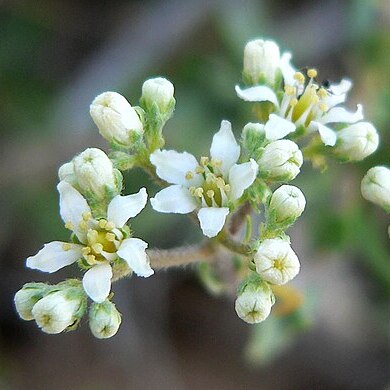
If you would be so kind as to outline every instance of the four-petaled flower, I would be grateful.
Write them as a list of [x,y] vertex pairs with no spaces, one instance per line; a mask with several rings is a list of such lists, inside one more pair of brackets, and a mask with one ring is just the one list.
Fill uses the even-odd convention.
[[235,139],[232,131],[230,122],[223,120],[220,129],[213,137],[210,153],[211,158],[201,156],[200,165],[193,155],[186,152],[180,153],[173,150],[157,150],[150,155],[150,160],[156,168],[156,172],[159,177],[172,185],[158,192],[155,197],[150,199],[154,209],[160,212],[185,214],[197,210],[201,228],[204,234],[209,237],[215,237],[222,229],[229,211],[244,192],[255,180],[259,166],[252,158],[248,163],[236,164],[240,155],[240,148]]
[[138,276],[148,277],[154,273],[150,266],[146,251],[147,243],[137,238],[130,237],[129,231],[125,225],[128,219],[134,217],[145,207],[147,200],[147,194],[144,187],[136,194],[124,196],[117,195],[110,202],[107,209],[107,219],[101,219],[97,220],[92,217],[91,210],[87,202],[81,194],[67,182],[61,181],[57,187],[60,194],[60,213],[66,227],[72,231],[77,239],[77,243],[54,241],[47,244],[34,256],[28,258],[26,263],[28,267],[51,273],[56,271],[81,259],[82,262],[88,269],[83,278],[83,287],[90,298],[96,302],[102,302],[108,297],[111,287],[112,269],[111,264],[119,259],[123,259]]

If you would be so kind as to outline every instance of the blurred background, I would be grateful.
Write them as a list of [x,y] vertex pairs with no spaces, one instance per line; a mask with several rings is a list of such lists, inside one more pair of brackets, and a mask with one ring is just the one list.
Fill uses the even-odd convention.
[[[0,2],[0,161],[1,211],[0,238],[0,389],[383,389],[390,385],[390,241],[387,234],[389,219],[379,208],[362,201],[359,182],[368,168],[376,164],[390,164],[390,5],[389,1],[229,0],[106,1],[78,0],[12,0]],[[127,279],[114,284],[115,302],[124,319],[116,337],[103,341],[93,338],[86,322],[75,332],[53,336],[41,333],[33,322],[20,321],[13,306],[13,295],[27,281],[47,281],[54,283],[77,273],[70,267],[51,276],[24,268],[25,258],[37,252],[45,242],[68,237],[58,215],[58,197],[55,189],[58,167],[89,146],[107,148],[89,116],[89,104],[97,94],[110,89],[121,93],[136,105],[145,78],[162,75],[175,83],[177,104],[175,114],[165,127],[168,146],[198,154],[207,152],[212,137],[222,118],[231,120],[237,133],[249,119],[247,106],[236,97],[233,86],[240,81],[243,47],[249,38],[264,37],[275,39],[283,50],[292,50],[294,65],[317,67],[320,78],[336,81],[348,75],[355,83],[348,103],[351,110],[361,101],[367,118],[381,131],[381,146],[376,154],[355,165],[332,164],[322,175],[308,164],[295,182],[304,192],[309,203],[304,215],[290,232],[293,245],[302,263],[302,271],[292,284],[304,297],[301,308],[289,316],[273,316],[263,324],[251,327],[237,318],[231,297],[213,296],[200,284],[196,267],[163,271],[148,279]],[[201,235],[183,216],[156,214],[148,207],[133,223],[137,236],[162,249],[198,241]],[[139,171],[126,176],[126,192],[134,192],[146,184],[151,195],[156,190]]]

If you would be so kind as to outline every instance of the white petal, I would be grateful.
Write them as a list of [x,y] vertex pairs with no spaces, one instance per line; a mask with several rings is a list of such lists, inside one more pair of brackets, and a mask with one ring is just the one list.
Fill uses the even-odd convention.
[[197,208],[198,204],[195,199],[190,193],[188,189],[182,186],[178,185],[172,185],[158,192],[155,197],[150,199],[153,209],[160,212],[167,213],[172,213],[185,214],[191,212]]
[[358,104],[356,112],[351,113],[342,107],[335,107],[328,111],[320,120],[322,124],[331,123],[354,123],[363,119],[362,105]]
[[199,210],[198,215],[199,220],[202,231],[204,235],[211,238],[216,236],[222,229],[224,225],[227,216],[229,212],[229,208],[225,207],[220,208],[216,207],[204,207]]
[[234,163],[238,160],[240,153],[240,147],[237,143],[232,130],[231,123],[226,120],[222,120],[220,128],[218,132],[214,134],[210,150],[211,159],[220,160],[222,163],[221,169],[224,174],[226,174]]
[[[186,152],[179,153],[173,150],[155,150],[150,156],[151,163],[156,166],[156,174],[162,179],[172,184],[180,184],[187,187],[194,186],[198,186],[202,179],[200,175],[195,173],[195,169],[199,164],[195,157],[191,154]],[[188,172],[193,172],[193,178],[189,180],[185,178],[185,177]]]
[[350,80],[346,79],[342,79],[339,84],[334,84],[330,85],[329,89],[332,94],[336,95],[340,95],[345,94],[350,90],[352,86],[352,82]]
[[336,142],[337,138],[337,135],[335,131],[328,127],[318,122],[311,122],[312,126],[313,124],[318,129],[321,139],[326,146],[334,146]]
[[253,102],[259,102],[268,101],[272,103],[278,107],[279,105],[278,100],[276,95],[272,89],[266,86],[258,86],[242,89],[237,85],[235,88],[238,97],[246,101]]
[[87,202],[83,196],[73,187],[68,183],[62,180],[57,186],[60,196],[60,213],[61,217],[65,223],[71,223],[74,229],[72,229],[81,242],[85,242],[85,238],[86,234],[84,229],[82,232],[79,228],[79,224],[83,219],[83,214],[92,212]]
[[292,57],[291,53],[287,52],[281,56],[280,63],[280,69],[282,73],[285,85],[293,85],[295,84],[294,75],[296,73],[296,69],[291,65],[290,61]]
[[229,198],[233,201],[240,198],[243,194],[244,190],[248,188],[254,181],[257,175],[258,169],[258,164],[252,158],[249,162],[241,164],[236,164],[230,169],[229,174],[229,179],[230,189]]
[[347,95],[348,94],[342,94],[338,95],[328,95],[325,99],[325,104],[329,107],[327,108],[331,108],[341,103],[344,103],[346,99]]
[[123,227],[129,218],[135,217],[145,207],[147,200],[147,193],[145,188],[141,188],[139,192],[137,193],[125,196],[118,195],[114,197],[111,201],[108,206],[107,217],[108,221],[113,222],[117,228]]
[[56,241],[44,245],[44,247],[34,256],[28,257],[26,261],[26,266],[33,269],[37,269],[44,272],[53,273],[60,269],[77,261],[82,255],[82,245],[73,244]]
[[266,133],[266,138],[271,141],[278,140],[283,138],[290,133],[295,131],[296,127],[291,121],[285,119],[278,116],[274,114],[270,114],[269,118],[264,128]]
[[123,240],[118,251],[117,252],[118,256],[125,260],[129,266],[138,276],[147,277],[151,276],[154,272],[150,266],[150,262],[145,250],[148,246],[148,244],[142,240],[137,238],[128,238]]
[[83,278],[83,286],[85,291],[90,298],[95,302],[100,303],[104,301],[108,296],[110,292],[111,286],[112,270],[110,265],[108,262],[104,262],[93,266],[93,267],[86,272]]

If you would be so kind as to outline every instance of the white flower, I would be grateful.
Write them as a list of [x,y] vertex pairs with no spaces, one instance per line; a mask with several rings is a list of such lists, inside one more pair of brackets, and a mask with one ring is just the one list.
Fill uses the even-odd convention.
[[198,209],[198,216],[203,233],[210,238],[217,235],[223,227],[231,205],[241,197],[246,189],[253,183],[257,175],[258,165],[254,160],[241,164],[236,164],[240,154],[240,148],[233,135],[230,122],[222,121],[220,129],[214,136],[210,150],[211,160],[207,157],[202,157],[199,164],[193,155],[185,152],[181,153],[171,150],[157,150],[150,155],[150,160],[155,167],[158,176],[172,185],[158,192],[155,197],[150,200],[154,209],[160,212],[186,214]]
[[170,109],[174,101],[174,87],[172,83],[168,80],[159,76],[158,78],[149,79],[144,82],[142,88],[142,95],[141,100],[145,107],[150,110],[154,104],[156,104],[161,114],[171,110]]
[[[283,96],[279,99],[274,91],[270,88],[266,86],[256,86],[244,89],[236,86],[237,95],[243,100],[253,102],[261,102],[268,101],[274,104],[274,113],[273,124],[277,126],[281,129],[280,133],[275,129],[272,139],[278,139],[282,138],[288,134],[287,130],[282,130],[286,127],[281,120],[286,119],[293,124],[294,129],[290,128],[288,132],[291,132],[296,128],[303,126],[307,132],[318,131],[321,139],[325,145],[334,146],[337,138],[337,132],[327,125],[339,123],[346,124],[355,123],[363,119],[362,105],[357,105],[357,112],[350,112],[342,107],[335,107],[338,105],[345,102],[347,93],[353,84],[348,80],[344,79],[338,84],[332,85],[326,87],[316,84],[314,80],[317,76],[317,72],[314,68],[307,71],[308,81],[301,72],[296,72],[289,62],[292,55],[288,54],[284,58],[283,66],[281,68],[283,75],[285,88]],[[277,125],[278,119],[282,125]]]
[[260,282],[258,283],[250,283],[244,287],[243,291],[240,292],[235,302],[235,309],[237,314],[241,319],[250,324],[259,323],[265,320],[269,315],[274,302],[274,297],[271,289],[265,282]]
[[274,85],[276,73],[279,69],[280,63],[280,51],[278,46],[275,42],[267,40],[258,39],[250,41],[246,45],[244,51],[243,72],[244,78],[248,80],[252,84],[257,84],[263,80],[271,85]]
[[121,323],[121,315],[112,302],[106,300],[101,303],[93,303],[90,308],[89,313],[89,326],[92,333],[96,338],[103,339],[109,338],[115,335],[117,332]]
[[130,146],[132,143],[132,134],[143,134],[143,126],[135,110],[123,96],[115,92],[104,92],[96,97],[90,106],[90,113],[93,120],[98,128],[101,135],[108,141],[114,141],[125,146]]
[[357,161],[362,160],[376,151],[379,143],[379,136],[374,126],[367,122],[360,122],[343,129],[337,133],[337,144],[335,150],[336,153],[340,158],[351,161]]
[[117,182],[113,165],[111,161],[108,157],[102,150],[95,148],[88,148],[73,159],[74,174],[78,185],[83,193],[89,193],[98,199],[103,199],[107,197],[107,193],[119,193],[121,189],[117,184]]
[[288,185],[283,185],[276,190],[272,195],[268,209],[268,215],[269,223],[281,226],[288,226],[295,222],[295,221],[303,212],[305,208],[306,202],[304,195],[300,189],[294,186]]
[[84,298],[81,294],[69,294],[68,288],[50,293],[38,301],[34,306],[32,310],[32,314],[38,326],[45,332],[51,334],[57,334],[63,331],[74,323],[78,318],[78,313],[79,311],[85,303]]
[[57,185],[60,196],[60,213],[66,227],[75,234],[80,244],[54,241],[47,244],[34,256],[28,258],[26,263],[27,267],[51,273],[82,259],[89,268],[83,278],[83,286],[90,298],[96,302],[103,302],[109,294],[111,287],[112,270],[110,263],[120,258],[127,262],[128,266],[139,276],[147,277],[153,274],[146,252],[147,243],[137,238],[127,237],[124,227],[128,219],[137,215],[144,207],[147,201],[147,194],[144,188],[135,194],[124,196],[116,195],[109,204],[107,211],[107,219],[96,220],[92,218],[91,209],[82,195],[67,182],[63,181]]
[[382,166],[377,166],[368,170],[361,183],[361,191],[364,198],[369,201],[378,205],[386,210],[386,211],[390,212],[390,169],[386,167]]
[[279,238],[272,239],[267,239],[262,242],[255,253],[254,259],[257,273],[262,277],[262,279],[273,284],[282,285],[294,278],[298,274],[300,267],[300,263],[295,253],[291,248],[288,242]]
[[277,140],[267,145],[258,161],[260,173],[263,177],[278,181],[289,181],[294,179],[299,174],[301,165],[303,164],[303,156],[297,144],[289,140]]
[[43,283],[27,283],[15,294],[14,301],[16,309],[20,317],[24,320],[30,320],[34,319],[32,313],[32,309],[35,304],[49,291],[49,286]]

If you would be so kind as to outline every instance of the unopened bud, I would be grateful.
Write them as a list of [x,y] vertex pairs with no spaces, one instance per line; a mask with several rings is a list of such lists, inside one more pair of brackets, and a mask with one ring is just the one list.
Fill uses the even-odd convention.
[[89,324],[92,334],[97,338],[102,339],[109,338],[115,335],[117,332],[121,323],[121,315],[112,302],[106,300],[101,303],[93,303],[90,308],[89,315]]
[[278,45],[272,41],[265,41],[261,39],[257,39],[247,43],[244,50],[244,54],[243,75],[246,80],[253,85],[263,82],[272,85],[274,84],[276,75],[280,65],[280,51]]
[[139,117],[136,111],[124,97],[118,93],[114,92],[104,92],[96,97],[90,106],[90,113],[93,120],[97,126],[101,135],[110,142],[114,141],[119,144],[126,146],[132,146],[134,137],[142,135],[143,131],[143,126]]
[[299,273],[300,265],[299,260],[287,241],[279,238],[272,239],[266,239],[260,244],[255,254],[254,259],[257,273],[259,274],[262,279],[273,284],[282,285],[294,278]]
[[306,203],[304,195],[300,189],[294,186],[288,185],[281,185],[272,195],[267,212],[267,224],[271,227],[273,226],[281,228],[286,228],[292,225],[299,216],[303,213]]
[[242,133],[243,144],[245,148],[249,153],[252,158],[258,149],[262,146],[265,139],[265,132],[264,125],[260,123],[249,123],[244,126]]
[[237,314],[241,319],[250,324],[259,323],[265,320],[269,315],[274,302],[274,296],[270,287],[257,276],[257,278],[250,278],[241,285],[239,289],[238,296],[235,303],[235,309]]
[[34,318],[32,312],[34,305],[48,292],[51,287],[44,283],[27,283],[15,294],[14,301],[16,309],[20,317],[24,320],[33,320]]
[[279,140],[272,142],[266,146],[258,162],[260,175],[267,179],[278,181],[291,181],[299,174],[301,166],[303,162],[303,157],[302,153],[299,149],[297,144],[289,140]]
[[142,88],[142,93],[141,102],[143,106],[146,110],[151,110],[155,104],[156,105],[161,115],[168,114],[170,115],[173,109],[175,104],[174,93],[174,87],[172,83],[168,80],[159,76],[158,78],[149,79],[144,82]]
[[337,135],[337,142],[335,150],[336,153],[341,159],[349,161],[357,161],[362,160],[376,151],[379,143],[379,137],[377,131],[373,125],[367,122],[359,122],[340,130]]
[[368,170],[361,183],[361,191],[364,198],[369,201],[378,205],[383,208],[390,213],[390,169],[386,167],[382,166],[377,166]]

